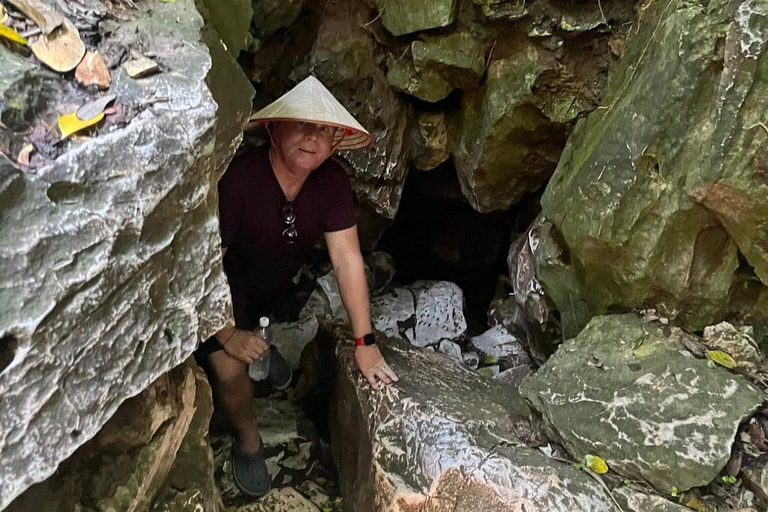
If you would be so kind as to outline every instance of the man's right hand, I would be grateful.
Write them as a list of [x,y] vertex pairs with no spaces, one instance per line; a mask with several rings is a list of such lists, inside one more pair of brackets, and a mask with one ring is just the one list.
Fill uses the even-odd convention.
[[260,358],[269,349],[264,341],[255,334],[249,331],[237,329],[228,341],[223,346],[224,351],[229,355],[247,364],[251,364]]

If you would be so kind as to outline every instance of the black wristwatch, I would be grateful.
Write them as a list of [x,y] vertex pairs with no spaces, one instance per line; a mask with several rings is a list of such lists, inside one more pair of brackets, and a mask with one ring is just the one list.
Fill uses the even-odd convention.
[[355,343],[356,346],[371,346],[376,344],[376,340],[373,333],[367,333],[362,337],[356,338]]

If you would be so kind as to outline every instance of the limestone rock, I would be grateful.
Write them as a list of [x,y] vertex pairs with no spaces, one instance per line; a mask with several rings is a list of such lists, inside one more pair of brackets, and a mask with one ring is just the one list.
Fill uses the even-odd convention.
[[443,27],[452,23],[456,16],[457,0],[429,0],[425,1],[419,0],[376,0],[383,26],[394,35],[401,35],[433,28]]
[[258,1],[253,1],[253,21],[252,25],[256,36],[261,39],[265,39],[281,28],[288,27],[298,17],[306,0],[260,0]]
[[494,364],[498,363],[504,370],[520,367],[530,367],[531,360],[518,338],[510,333],[501,325],[496,325],[484,333],[471,338],[470,342],[480,355],[485,364]]
[[709,326],[704,329],[704,336],[703,343],[711,349],[723,351],[729,354],[736,362],[739,367],[753,367],[762,361],[762,356],[759,348],[753,337],[754,329],[750,326],[746,326],[738,328],[727,322],[723,322],[713,326]]
[[651,494],[647,494],[625,487],[620,487],[613,490],[612,493],[616,500],[623,508],[627,512],[690,512],[690,508],[682,506],[660,496]]
[[532,373],[532,368],[528,365],[521,365],[504,370],[493,376],[496,379],[503,382],[517,386],[521,384],[526,377]]
[[413,292],[415,300],[415,313],[416,321],[413,344],[419,346],[438,343],[443,340],[455,340],[460,339],[466,334],[467,326],[463,311],[464,302],[462,290],[455,284],[447,281],[418,281],[407,287]]
[[313,316],[300,321],[287,323],[277,323],[273,325],[273,344],[280,352],[294,370],[299,370],[301,354],[305,346],[314,339],[317,333],[319,324],[317,317]]
[[[401,378],[399,382],[380,391],[373,392],[349,366],[354,350],[349,342],[338,347],[337,385],[332,407],[332,447],[342,480],[340,486],[345,505],[351,510],[420,511],[470,510],[474,512],[496,511],[565,512],[612,510],[612,505],[596,482],[570,465],[551,460],[537,450],[525,446],[533,433],[528,417],[529,412],[514,388],[490,379],[483,378],[454,360],[435,353],[415,350],[396,340],[390,340],[381,346],[385,357]],[[517,446],[501,445],[500,439],[508,440]]]
[[506,210],[526,193],[538,189],[554,171],[565,141],[563,128],[553,124],[535,107],[529,103],[533,87],[541,73],[554,63],[549,63],[534,44],[526,42],[503,53],[498,48],[499,56],[489,63],[484,84],[481,89],[463,94],[461,110],[462,120],[461,137],[454,152],[454,159],[464,195],[476,210],[483,213],[495,210]]
[[[758,124],[768,99],[753,92],[765,88],[764,60],[768,20],[761,2],[745,2],[737,8],[727,1],[689,3],[677,0],[670,2],[655,1],[648,4],[625,46],[626,50],[606,93],[604,105],[578,124],[570,138],[542,200],[543,216],[553,223],[564,254],[577,270],[570,279],[579,283],[580,295],[591,307],[587,313],[576,312],[563,293],[549,294],[563,315],[576,317],[581,328],[593,314],[663,304],[663,312],[689,329],[698,330],[722,320],[727,313],[741,253],[763,288],[768,282],[768,253],[766,249],[768,202],[764,165],[767,158],[763,131]],[[567,288],[558,278],[540,276],[545,290]],[[657,84],[674,84],[657,90]]]
[[674,327],[667,338],[658,326],[633,315],[595,317],[579,336],[564,343],[545,365],[522,383],[521,392],[558,432],[570,453],[579,459],[589,454],[601,456],[612,469],[627,477],[646,480],[662,493],[667,493],[674,486],[680,491],[709,483],[728,462],[737,427],[763,402],[763,394],[743,378],[720,367],[709,368],[705,360],[697,359],[684,349],[679,337],[682,331]]
[[456,343],[448,340],[444,340],[439,343],[438,351],[460,361],[463,361],[461,347]]
[[389,56],[387,63],[388,70],[386,77],[389,84],[397,91],[405,93],[425,101],[434,103],[446,98],[453,89],[451,85],[445,77],[437,71],[429,69],[417,70],[412,61],[408,58]]
[[281,487],[283,488],[273,489],[256,503],[246,505],[236,508],[237,512],[320,512],[320,509],[297,491],[291,487]]
[[[153,4],[151,11],[137,13],[137,20],[122,23],[103,21],[103,44],[143,45],[174,71],[135,81],[117,72],[110,89],[126,104],[147,106],[123,127],[113,125],[86,142],[69,142],[63,154],[31,175],[0,155],[0,194],[3,198],[0,231],[0,343],[6,365],[0,371],[0,459],[0,509],[32,483],[44,479],[81,444],[94,435],[127,397],[137,394],[161,374],[185,360],[200,341],[222,326],[229,316],[229,292],[220,262],[215,185],[239,140],[241,124],[250,110],[250,84],[231,67],[225,85],[217,81],[217,71],[231,62],[213,58],[203,41],[202,20],[191,0]],[[0,47],[0,58],[9,78],[0,84],[0,96],[13,91],[16,101],[4,105],[2,115],[18,131],[37,122],[34,98],[50,75]],[[217,108],[221,85],[241,97]],[[147,105],[150,99],[167,95],[168,101]],[[247,87],[238,89],[241,79]]]
[[394,288],[391,292],[371,298],[371,312],[373,327],[387,336],[402,339],[413,340],[415,336],[414,330],[415,322],[415,300],[412,292],[406,288]]
[[466,90],[476,88],[482,78],[485,66],[485,54],[484,47],[471,32],[462,30],[438,36],[425,35],[421,40],[416,40],[411,45],[411,53],[416,70],[431,69],[436,71],[446,78],[453,88],[458,88]]
[[433,169],[448,159],[453,147],[453,138],[450,133],[445,112],[424,112],[417,115],[410,137],[413,164],[417,169],[427,171]]
[[478,368],[480,360],[479,355],[475,352],[466,352],[462,354],[462,360],[467,367],[473,370],[475,370]]

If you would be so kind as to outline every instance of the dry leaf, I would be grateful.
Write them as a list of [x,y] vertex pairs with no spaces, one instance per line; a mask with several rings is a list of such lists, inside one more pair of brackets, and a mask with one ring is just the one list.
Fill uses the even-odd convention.
[[90,119],[84,120],[79,119],[76,112],[64,115],[60,115],[58,119],[58,125],[63,138],[67,137],[81,130],[94,125],[103,119],[104,115],[103,112]]
[[32,20],[40,29],[44,35],[49,35],[58,27],[63,23],[64,19],[54,8],[41,0],[8,0],[13,5],[26,16]]
[[139,78],[147,76],[156,72],[159,70],[157,63],[151,59],[142,56],[142,57],[128,61],[123,64],[123,67],[131,78]]
[[69,20],[65,18],[61,26],[48,36],[42,36],[35,42],[30,45],[37,58],[54,70],[60,72],[67,72],[75,68],[81,61],[85,53],[85,47],[79,35],[79,32]]
[[106,106],[116,98],[116,94],[109,94],[84,104],[76,110],[76,114],[79,120],[83,121],[91,119],[99,114],[103,113]]
[[29,163],[31,154],[35,147],[31,144],[26,144],[20,151],[17,157],[17,162],[21,165],[29,166]]
[[27,40],[13,29],[7,26],[0,24],[0,36],[12,41],[22,44],[27,45]]
[[1,3],[0,6],[0,24],[4,24],[7,20],[8,18],[8,14],[5,12],[4,7]]
[[106,65],[98,52],[94,52],[88,51],[76,69],[75,73],[75,77],[79,83],[85,86],[95,84],[100,89],[108,89],[111,82],[111,77],[108,69]]

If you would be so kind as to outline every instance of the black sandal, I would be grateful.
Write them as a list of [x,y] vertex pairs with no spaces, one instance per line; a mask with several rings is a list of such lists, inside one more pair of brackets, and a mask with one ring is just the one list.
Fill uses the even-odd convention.
[[271,479],[265,462],[263,442],[259,436],[260,445],[259,449],[253,453],[246,453],[240,447],[235,436],[233,434],[231,455],[232,461],[232,471],[235,483],[242,492],[247,495],[253,497],[260,497],[265,495],[271,488]]

